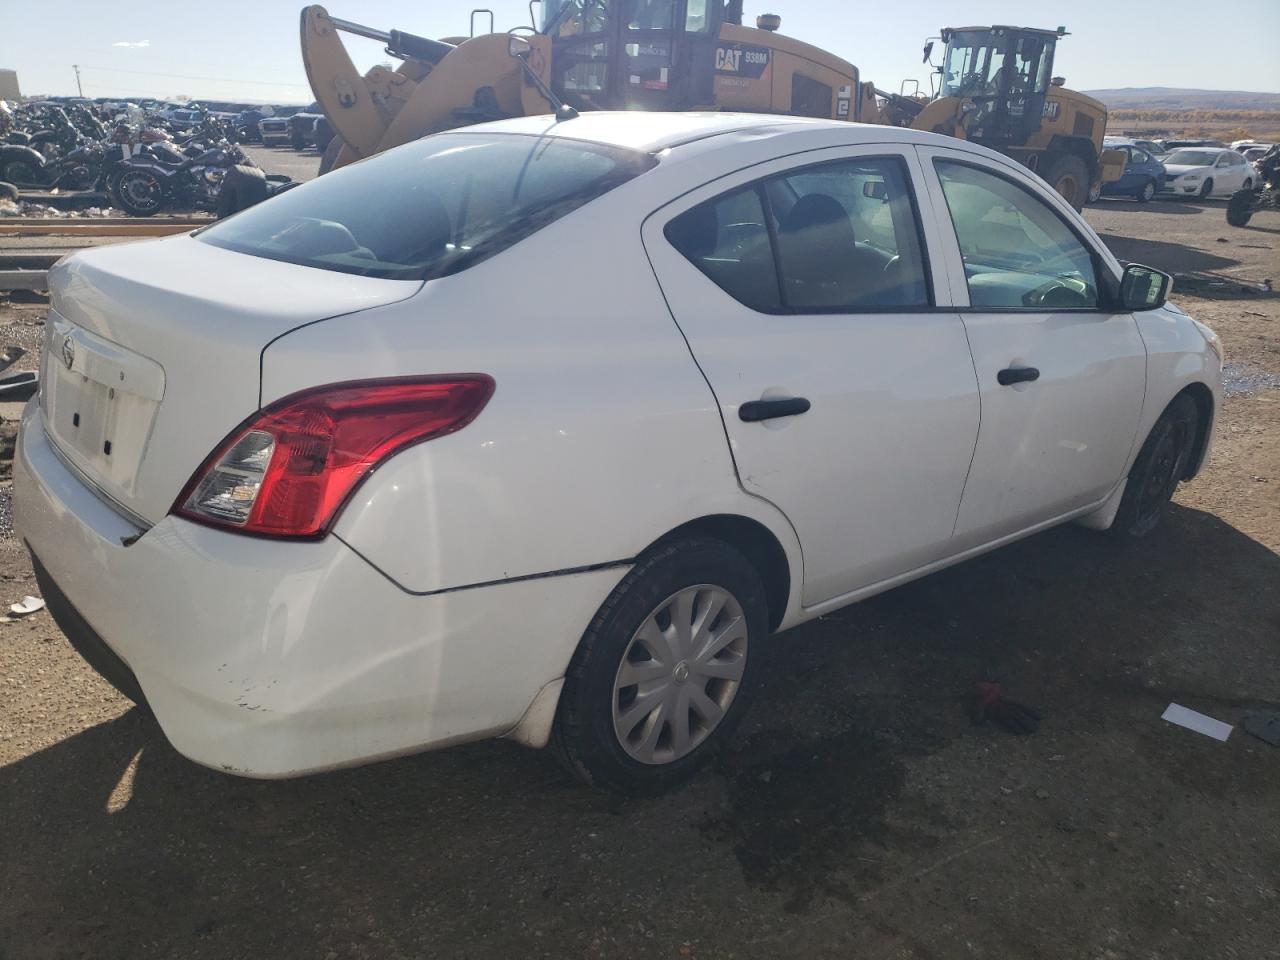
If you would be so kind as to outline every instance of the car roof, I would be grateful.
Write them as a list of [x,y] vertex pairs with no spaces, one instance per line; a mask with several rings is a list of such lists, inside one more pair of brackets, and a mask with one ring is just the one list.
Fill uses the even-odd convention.
[[848,134],[851,142],[878,142],[929,141],[930,135],[904,128],[789,116],[718,112],[710,112],[590,111],[570,120],[558,121],[549,115],[510,119],[468,127],[464,132],[487,132],[562,137],[654,153],[714,137],[733,134],[759,136],[799,130],[840,130]]

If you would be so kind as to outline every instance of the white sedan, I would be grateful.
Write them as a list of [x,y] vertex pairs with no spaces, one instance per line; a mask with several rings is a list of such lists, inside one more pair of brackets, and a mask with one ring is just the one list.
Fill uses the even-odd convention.
[[1152,529],[1176,486],[1201,468],[1221,401],[1219,340],[1165,300],[1169,278],[1145,266],[1121,266],[1071,206],[1021,165],[977,145],[903,129],[757,115],[593,113],[574,119],[524,118],[430,136],[325,176],[190,236],[84,250],[53,268],[41,395],[26,408],[15,468],[16,517],[51,612],[87,659],[131,698],[148,705],[175,748],[202,764],[248,777],[287,777],[489,736],[548,744],[584,779],[609,790],[653,792],[684,780],[730,735],[763,671],[766,637],[837,608],[1068,520],[1134,537]]
[[1182,196],[1194,196],[1200,199],[1229,196],[1239,190],[1252,188],[1257,172],[1241,153],[1231,149],[1191,147],[1175,150],[1161,158],[1166,171],[1166,178],[1160,193]]

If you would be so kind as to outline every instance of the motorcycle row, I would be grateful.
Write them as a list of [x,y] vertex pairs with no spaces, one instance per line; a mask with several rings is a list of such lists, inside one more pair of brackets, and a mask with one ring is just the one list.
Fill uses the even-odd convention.
[[17,190],[68,192],[87,191],[108,194],[113,204],[131,215],[143,217],[163,212],[203,210],[225,217],[293,184],[288,177],[266,175],[233,140],[228,123],[203,111],[193,123],[182,124],[134,107],[104,120],[98,109],[80,104],[34,103],[10,107],[0,102],[0,198],[17,199]]

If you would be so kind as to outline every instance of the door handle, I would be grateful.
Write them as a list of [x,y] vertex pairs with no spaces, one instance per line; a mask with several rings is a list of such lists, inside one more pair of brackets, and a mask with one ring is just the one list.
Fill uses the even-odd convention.
[[802,414],[808,411],[811,406],[809,399],[801,397],[768,399],[745,402],[739,406],[738,413],[740,420],[747,422],[758,422],[771,419]]
[[999,371],[997,376],[998,384],[1006,386],[1022,382],[1031,382],[1039,379],[1040,371],[1035,367],[1011,367]]

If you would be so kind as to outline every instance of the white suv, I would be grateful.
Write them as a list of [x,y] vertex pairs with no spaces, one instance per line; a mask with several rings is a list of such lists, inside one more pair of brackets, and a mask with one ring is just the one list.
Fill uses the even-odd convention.
[[323,177],[193,235],[82,251],[54,268],[41,394],[26,410],[15,470],[16,515],[51,611],[87,660],[155,716],[176,748],[202,764],[251,777],[286,777],[492,735],[557,748],[582,777],[612,790],[656,791],[687,777],[730,732],[759,676],[768,634],[1066,520],[1141,535],[1203,460],[1220,398],[1220,347],[1213,333],[1164,301],[1169,278],[1136,264],[1123,270],[1090,228],[1034,174],[983,147],[900,129],[757,115],[596,113],[565,121],[525,118],[428,137]]

